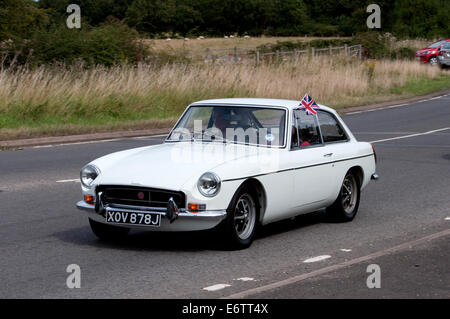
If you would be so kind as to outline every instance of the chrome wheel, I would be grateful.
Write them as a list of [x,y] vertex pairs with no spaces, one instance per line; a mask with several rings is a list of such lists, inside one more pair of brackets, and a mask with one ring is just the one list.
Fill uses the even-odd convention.
[[234,214],[234,225],[236,232],[237,236],[242,240],[249,238],[253,232],[255,226],[256,216],[256,210],[254,201],[251,196],[247,194],[243,194],[238,200],[235,207]]
[[431,59],[430,57],[429,63],[432,65],[434,65],[438,63],[438,59],[436,57],[432,57]]
[[350,215],[353,211],[357,202],[358,192],[358,188],[356,180],[354,176],[352,175],[347,175],[344,180],[341,190],[341,201],[342,207],[345,213]]

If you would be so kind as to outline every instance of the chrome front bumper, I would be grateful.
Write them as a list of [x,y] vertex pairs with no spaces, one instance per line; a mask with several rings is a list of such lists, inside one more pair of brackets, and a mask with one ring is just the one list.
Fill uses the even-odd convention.
[[[210,229],[216,227],[220,222],[226,218],[227,214],[226,210],[202,211],[195,213],[184,210],[180,210],[178,217],[173,223],[170,223],[168,219],[164,208],[136,207],[129,208],[127,207],[118,207],[115,206],[111,207],[106,207],[119,211],[150,211],[159,213],[161,216],[161,227],[155,227],[143,225],[127,225],[126,227],[134,229],[157,231],[194,231]],[[78,209],[88,212],[88,217],[91,219],[101,223],[106,223],[106,218],[102,215],[96,212],[94,206],[88,204],[84,201],[79,201],[76,205]]]

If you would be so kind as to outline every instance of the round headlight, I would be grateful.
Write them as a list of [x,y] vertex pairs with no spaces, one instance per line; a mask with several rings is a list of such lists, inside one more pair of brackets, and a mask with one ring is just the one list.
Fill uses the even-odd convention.
[[93,181],[97,178],[100,173],[100,171],[96,166],[92,165],[88,165],[84,167],[83,167],[80,173],[80,178],[81,182],[84,186],[88,188],[92,186]]
[[221,182],[220,178],[215,174],[211,172],[207,172],[202,175],[199,179],[197,185],[199,190],[201,194],[207,197],[212,197],[216,195],[219,191],[220,190]]

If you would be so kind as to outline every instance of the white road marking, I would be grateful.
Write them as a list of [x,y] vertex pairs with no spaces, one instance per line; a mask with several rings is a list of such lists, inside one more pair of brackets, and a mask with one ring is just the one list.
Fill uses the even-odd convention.
[[45,145],[33,146],[32,148],[38,149],[41,148],[48,148],[60,146],[80,145],[89,144],[101,143],[118,141],[128,139],[139,139],[164,137],[168,135],[169,134],[164,134],[160,135],[151,135],[136,137],[123,137],[111,139],[97,140],[79,142],[63,143]]
[[31,147],[35,149],[44,148],[48,148],[60,146],[78,145],[89,144],[99,143],[117,141],[122,140],[127,138],[125,137],[122,138],[110,139],[101,140],[97,140],[80,142],[62,143],[58,144],[54,144],[37,146],[36,146]]
[[444,95],[440,96],[428,99],[417,101],[409,103],[398,104],[390,106],[379,108],[366,110],[351,112],[342,114],[345,115],[350,115],[363,113],[377,111],[381,110],[390,109],[403,106],[412,105],[417,103],[421,103],[433,100],[440,99],[440,98],[448,96],[449,95]]
[[55,182],[57,183],[63,183],[76,182],[80,182],[80,179],[78,178],[77,179],[73,179],[61,180]]
[[254,278],[248,277],[241,277],[243,278],[238,278],[235,280],[244,281],[254,281]]
[[163,134],[159,135],[155,135],[145,136],[134,137],[133,139],[140,140],[140,139],[153,138],[162,137],[166,137],[169,135],[167,134]]
[[429,131],[421,133],[418,133],[407,135],[395,137],[371,141],[368,143],[376,143],[394,140],[403,139],[418,136],[431,134],[442,131],[449,130],[450,130],[450,127],[445,127],[447,128],[443,128]]
[[350,252],[353,250],[351,249],[340,249],[341,251],[346,252]]
[[394,135],[411,134],[416,134],[421,132],[374,132],[362,131],[360,132],[353,132],[353,134],[357,135],[361,134],[362,135]]
[[[353,112],[345,113],[342,115],[350,115],[364,113],[368,112],[372,112],[382,110],[394,108],[402,106],[406,106],[411,104],[399,104],[397,105],[389,106],[381,108],[365,110],[361,111],[357,111]],[[418,103],[420,102],[415,102]]]
[[203,290],[212,291],[217,291],[223,289],[227,287],[228,287],[232,286],[228,284],[215,284],[217,285],[213,285],[208,287],[203,288]]
[[407,249],[411,249],[413,247],[430,241],[436,239],[450,235],[450,229],[449,229],[429,235],[425,237],[408,242],[389,248],[364,256],[360,257],[337,264],[326,267],[307,273],[302,274],[269,284],[239,292],[222,298],[220,299],[230,299],[245,298],[249,296],[268,291],[305,280],[313,277],[318,276],[335,271],[357,264],[400,251]]
[[320,256],[314,257],[307,259],[302,262],[307,263],[311,263],[321,261],[332,257],[329,255],[322,255]]
[[446,217],[445,220],[448,221],[450,220],[450,217]]

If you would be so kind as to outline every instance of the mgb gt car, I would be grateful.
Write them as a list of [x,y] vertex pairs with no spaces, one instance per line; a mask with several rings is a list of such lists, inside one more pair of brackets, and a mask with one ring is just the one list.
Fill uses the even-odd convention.
[[163,144],[143,147],[117,152],[97,159],[83,167],[80,173],[82,186],[83,200],[77,203],[78,208],[87,212],[92,231],[101,239],[113,239],[126,235],[130,229],[154,231],[194,231],[212,229],[222,234],[218,238],[230,247],[238,249],[248,247],[254,239],[257,227],[324,208],[333,219],[344,222],[353,220],[358,210],[362,189],[373,179],[377,179],[375,150],[371,144],[357,141],[335,110],[316,103],[308,96],[305,102],[269,99],[222,99],[201,101],[189,105]]

